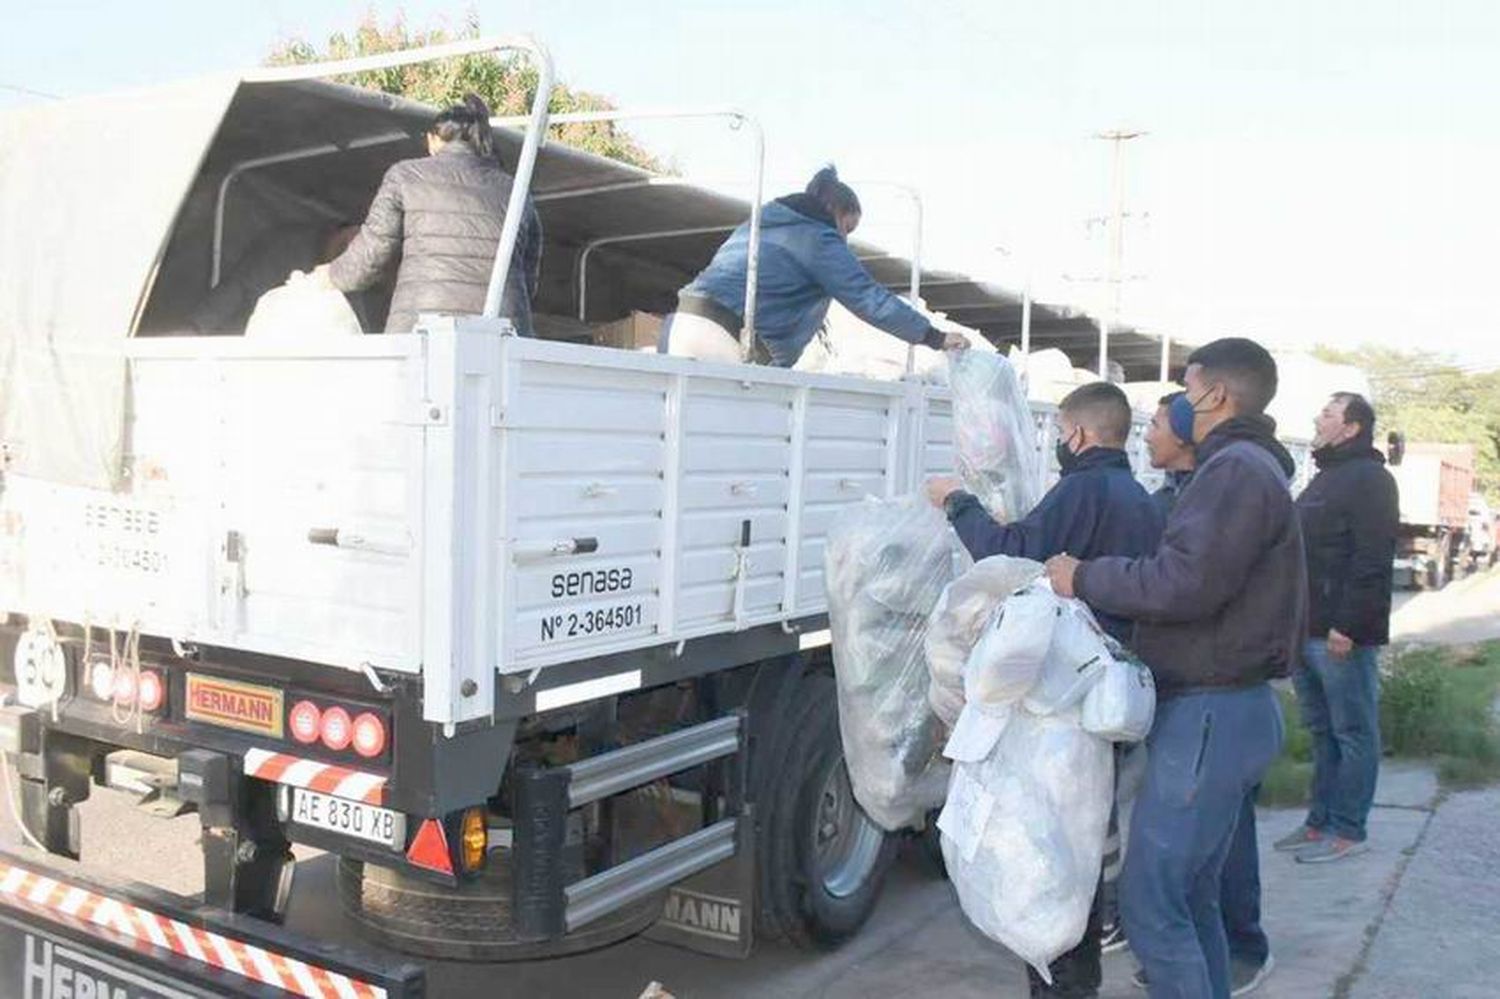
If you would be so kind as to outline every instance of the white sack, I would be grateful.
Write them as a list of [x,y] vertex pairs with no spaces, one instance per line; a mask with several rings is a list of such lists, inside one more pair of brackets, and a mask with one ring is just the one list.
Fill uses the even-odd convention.
[[1154,682],[1150,669],[1138,661],[1121,656],[1112,658],[1102,674],[1082,700],[1081,723],[1085,730],[1114,742],[1137,742],[1145,738],[1152,724],[1156,700]]
[[1052,640],[1037,681],[1025,698],[1025,708],[1036,714],[1055,714],[1076,705],[1100,676],[1113,657],[1109,649],[1109,640],[1085,605],[1078,600],[1052,597],[1049,590],[1049,597],[1059,605],[1061,611],[1052,633]]
[[993,555],[978,562],[947,586],[929,620],[925,643],[927,662],[932,681],[929,696],[933,709],[944,723],[951,726],[956,723],[964,701],[963,668],[976,641],[998,602],[1039,578],[1044,568],[1041,564],[1030,560]]
[[923,499],[909,497],[895,500],[870,500],[845,510],[829,533],[825,553],[831,636],[838,694],[840,729],[850,781],[856,799],[872,820],[888,830],[921,825],[927,811],[941,803],[945,791],[947,764],[938,758],[942,727],[927,705],[929,680],[924,651],[928,617],[953,574],[955,540],[944,518]]
[[1100,873],[1113,789],[1113,760],[1109,743],[1080,729],[1076,712],[1043,718],[1019,709],[1013,711],[991,754],[981,763],[956,763],[945,808],[938,821],[943,857],[965,915],[983,934],[1007,947],[1047,977],[1047,965],[1081,941]]
[[313,281],[305,272],[293,271],[285,284],[264,293],[259,299],[247,323],[245,335],[252,338],[292,340],[302,340],[314,337],[348,335],[363,335],[360,321],[342,292]]
[[1049,589],[1032,587],[1008,597],[996,608],[969,655],[964,668],[964,694],[968,703],[989,706],[1009,705],[1025,696],[1037,680],[1053,639],[1053,629],[1059,618],[1059,602]]
[[999,522],[1015,521],[1028,513],[1041,497],[1040,471],[1036,428],[1024,393],[1009,361],[998,355],[970,350],[949,355],[949,380],[952,391],[954,443],[958,473],[965,486]]

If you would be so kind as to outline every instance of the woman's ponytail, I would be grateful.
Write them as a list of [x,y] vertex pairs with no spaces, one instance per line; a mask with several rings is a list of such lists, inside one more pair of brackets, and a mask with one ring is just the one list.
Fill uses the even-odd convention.
[[859,199],[853,190],[839,179],[836,168],[833,164],[829,164],[816,172],[805,188],[805,193],[815,199],[833,215],[861,214],[862,210]]
[[464,96],[463,103],[451,106],[438,113],[428,131],[445,143],[462,140],[477,154],[486,158],[495,158],[495,146],[490,121],[490,109],[481,97],[471,92]]

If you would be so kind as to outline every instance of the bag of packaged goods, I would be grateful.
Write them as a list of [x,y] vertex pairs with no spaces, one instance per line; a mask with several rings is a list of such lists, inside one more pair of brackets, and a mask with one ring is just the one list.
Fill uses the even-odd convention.
[[1077,711],[1039,717],[1018,706],[1009,711],[992,749],[980,762],[956,762],[938,825],[944,861],[965,915],[978,930],[1023,958],[1050,982],[1048,964],[1082,940],[1100,873],[1113,791],[1113,757],[1108,742],[1081,729]]
[[1052,597],[1059,609],[1050,645],[1035,683],[1026,695],[1024,702],[1027,709],[1035,714],[1054,714],[1075,706],[1103,673],[1113,657],[1110,648],[1111,643],[1086,606],[1078,600]]
[[942,803],[948,765],[938,757],[943,728],[928,705],[929,678],[924,648],[929,616],[955,571],[955,539],[943,516],[922,498],[909,497],[891,500],[870,500],[847,509],[829,532],[825,550],[825,570],[842,742],[853,794],[868,816],[886,830],[921,826],[927,811]]
[[1149,733],[1154,716],[1156,701],[1154,680],[1148,667],[1133,657],[1121,653],[1111,658],[1103,673],[1086,694],[1082,702],[1081,723],[1085,730],[1114,742],[1139,742]]
[[964,667],[964,692],[967,703],[994,706],[1012,703],[1024,697],[1036,682],[1053,639],[1053,631],[1060,614],[1059,602],[1048,587],[1034,583],[1025,589],[1006,598],[996,609],[974,645]]
[[358,317],[344,295],[339,291],[319,282],[303,272],[294,271],[283,285],[273,288],[261,295],[247,323],[245,337],[297,341],[333,336],[361,335],[362,331]]
[[1001,522],[1015,521],[1027,514],[1042,496],[1036,429],[1025,395],[1010,363],[1000,355],[977,351],[961,351],[949,355],[949,382],[952,393],[954,448],[958,473],[966,489],[975,495],[988,512]]
[[933,709],[947,726],[955,725],[964,701],[964,668],[977,640],[1000,603],[1011,594],[1023,589],[1041,576],[1044,566],[1031,560],[1001,556],[992,556],[975,563],[945,588],[930,618],[926,634],[926,658],[931,677],[930,697]]

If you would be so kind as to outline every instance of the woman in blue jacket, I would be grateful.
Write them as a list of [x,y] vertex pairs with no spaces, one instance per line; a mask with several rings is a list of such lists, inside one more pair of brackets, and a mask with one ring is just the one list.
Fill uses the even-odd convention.
[[[755,322],[756,344],[754,362],[783,367],[792,367],[824,322],[830,302],[835,299],[864,321],[907,342],[939,349],[963,349],[968,343],[961,335],[939,331],[918,311],[873,279],[852,252],[846,240],[860,222],[861,205],[853,190],[838,179],[834,166],[820,169],[803,192],[776,199],[762,208]],[[678,308],[664,326],[660,348],[663,352],[719,360],[738,360],[738,338],[742,328],[750,240],[748,222],[735,230],[696,279],[680,291]]]

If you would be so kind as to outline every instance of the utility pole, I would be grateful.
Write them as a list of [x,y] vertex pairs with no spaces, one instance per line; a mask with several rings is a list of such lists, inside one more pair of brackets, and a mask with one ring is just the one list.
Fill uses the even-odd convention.
[[1105,309],[1101,310],[1099,352],[1099,376],[1101,380],[1108,380],[1108,339],[1111,329],[1119,326],[1122,296],[1125,208],[1124,143],[1150,133],[1142,131],[1116,129],[1095,134],[1094,138],[1112,143],[1111,194],[1111,210],[1108,218],[1106,278],[1109,298]]

